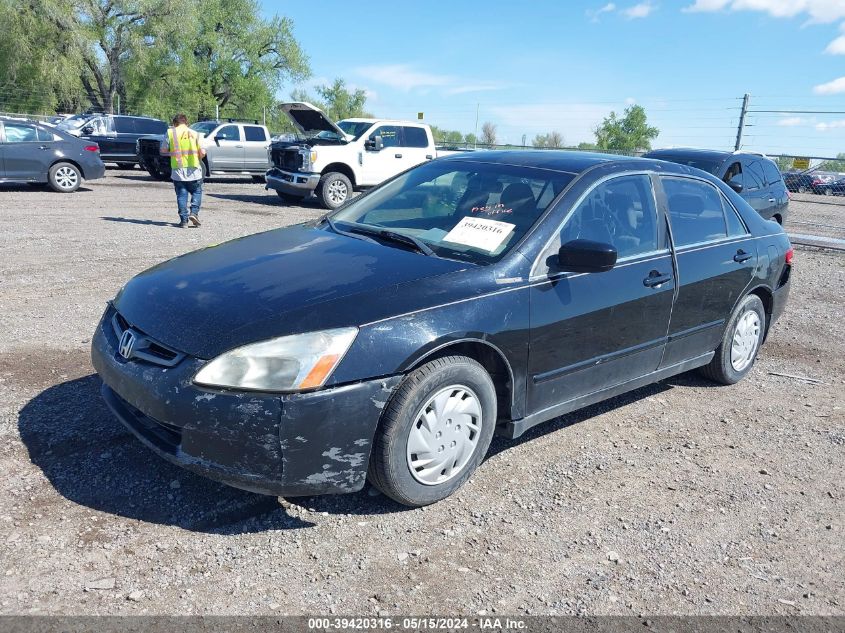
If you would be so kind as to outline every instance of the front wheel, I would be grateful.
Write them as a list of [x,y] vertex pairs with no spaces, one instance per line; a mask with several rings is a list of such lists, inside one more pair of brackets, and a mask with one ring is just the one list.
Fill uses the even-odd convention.
[[828,187],[827,187],[823,189],[823,195],[827,196],[831,196],[833,193],[833,192],[832,188]]
[[331,172],[322,176],[319,182],[316,190],[316,194],[321,203],[326,209],[333,210],[342,205],[350,195],[352,191],[352,184],[348,177],[341,173],[335,172]]
[[126,170],[130,170],[134,169],[136,164],[134,163],[127,163],[123,162],[125,163],[117,163],[118,168],[121,169]]
[[764,337],[766,324],[766,313],[761,299],[756,295],[751,294],[743,299],[733,313],[714,357],[709,364],[701,368],[701,374],[716,382],[728,385],[737,383],[750,371],[755,361]]
[[797,193],[802,194],[806,193],[807,192],[807,188],[802,186],[799,186],[797,189]]
[[52,166],[49,171],[49,185],[55,191],[61,193],[69,193],[74,192],[80,187],[82,180],[82,175],[80,170],[73,164],[64,162],[60,162]]
[[374,442],[368,472],[370,482],[389,497],[402,504],[417,507],[431,504],[450,495],[468,480],[485,456],[493,435],[497,415],[496,392],[490,375],[479,363],[467,357],[451,356],[430,361],[407,376],[391,399],[383,414]]

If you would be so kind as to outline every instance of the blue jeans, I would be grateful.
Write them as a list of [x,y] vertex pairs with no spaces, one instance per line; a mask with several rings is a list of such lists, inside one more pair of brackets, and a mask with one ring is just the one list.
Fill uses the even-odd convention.
[[188,197],[190,193],[190,214],[198,216],[202,198],[202,192],[203,180],[195,180],[193,181],[173,181],[177,199],[178,213],[181,221],[186,222],[189,214],[188,207]]

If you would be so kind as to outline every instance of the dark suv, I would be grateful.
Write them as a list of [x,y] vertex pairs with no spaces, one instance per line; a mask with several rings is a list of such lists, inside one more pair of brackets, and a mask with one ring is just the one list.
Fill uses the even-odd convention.
[[84,180],[102,178],[105,171],[96,143],[76,138],[64,132],[27,120],[0,117],[0,182],[22,182],[34,184],[48,183],[56,192],[65,193],[76,191]]
[[70,134],[96,143],[100,148],[100,154],[103,161],[117,163],[120,167],[131,168],[138,162],[136,151],[136,141],[143,136],[153,134],[166,134],[167,124],[163,121],[148,117],[121,115],[93,114],[88,116],[78,116],[67,119],[58,125],[57,128]]
[[647,153],[643,157],[669,161],[693,167],[710,173],[721,179],[744,198],[763,218],[775,220],[782,225],[786,219],[789,200],[787,187],[779,170],[774,162],[762,155],[752,153],[679,148],[657,150]]

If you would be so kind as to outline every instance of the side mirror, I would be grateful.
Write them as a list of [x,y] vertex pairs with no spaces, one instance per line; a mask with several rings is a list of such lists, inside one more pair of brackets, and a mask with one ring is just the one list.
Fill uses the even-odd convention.
[[581,239],[577,239],[563,244],[558,251],[557,264],[560,271],[581,273],[604,272],[609,271],[615,266],[617,258],[617,250],[610,244]]
[[736,180],[732,180],[727,183],[729,187],[737,193],[741,193],[743,190],[743,184],[740,182]]
[[87,135],[92,135],[94,132],[94,128],[91,126],[86,126],[82,128],[82,134]]
[[369,151],[373,151],[377,152],[382,150],[384,146],[382,137],[378,135],[368,140],[365,143],[365,148]]

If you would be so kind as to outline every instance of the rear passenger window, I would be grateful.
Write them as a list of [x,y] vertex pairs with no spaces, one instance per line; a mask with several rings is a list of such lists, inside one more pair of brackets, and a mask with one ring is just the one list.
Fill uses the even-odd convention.
[[151,119],[136,119],[136,129],[138,134],[165,134],[168,126],[162,121]]
[[33,142],[37,141],[37,135],[36,128],[31,125],[7,122],[5,125],[5,139],[7,143],[12,143]]
[[51,131],[41,128],[37,128],[37,137],[38,141],[47,142],[51,142],[56,140],[55,135]]
[[731,204],[722,195],[722,203],[725,215],[727,221],[728,233],[731,237],[746,235],[748,232],[744,224]]
[[114,131],[118,133],[136,133],[135,119],[128,117],[116,117],[113,119]]
[[402,146],[416,148],[424,148],[428,146],[428,141],[426,133],[423,128],[413,127],[403,127],[403,139]]
[[765,177],[762,170],[762,167],[759,161],[754,161],[747,164],[748,169],[745,171],[746,179],[746,183],[745,181],[746,188],[753,190],[765,187]]
[[259,141],[259,142],[267,140],[265,131],[263,128],[255,126],[244,126],[245,138],[246,141]]
[[664,177],[662,181],[668,204],[673,237],[676,247],[726,238],[728,234],[723,205],[723,197],[717,189],[709,184],[698,180]]
[[766,177],[767,185],[776,184],[780,183],[782,179],[780,171],[774,163],[767,160],[762,161],[764,173]]
[[650,178],[643,175],[616,177],[595,187],[573,212],[561,231],[559,245],[573,240],[580,239],[612,244],[617,250],[619,258],[631,257],[657,250],[657,229],[656,214]]

